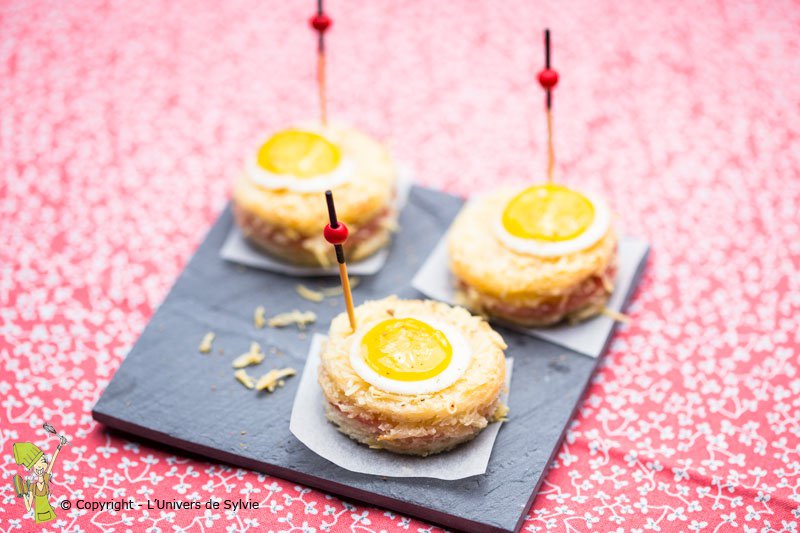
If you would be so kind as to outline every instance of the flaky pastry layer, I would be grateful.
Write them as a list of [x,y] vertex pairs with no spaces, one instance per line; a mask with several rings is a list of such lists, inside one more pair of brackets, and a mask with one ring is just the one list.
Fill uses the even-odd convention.
[[458,328],[471,348],[472,358],[464,374],[450,386],[434,393],[407,395],[384,392],[367,383],[355,372],[350,363],[350,351],[356,335],[351,332],[347,316],[343,313],[333,320],[326,345],[321,355],[319,382],[327,403],[328,416],[343,432],[368,445],[402,453],[425,455],[448,449],[475,436],[489,423],[505,414],[507,408],[498,401],[505,382],[505,342],[482,318],[473,316],[465,309],[427,300],[401,300],[392,296],[382,300],[368,302],[356,308],[356,318],[359,330],[368,329],[388,318],[411,316],[422,319],[428,318]]
[[450,268],[457,278],[480,293],[510,303],[522,305],[533,305],[543,298],[556,297],[568,294],[577,286],[593,276],[602,276],[614,259],[618,240],[612,227],[593,247],[563,256],[549,258],[516,252],[504,246],[496,236],[494,226],[508,202],[519,191],[503,190],[469,202],[457,216],[448,233],[448,247]]
[[[396,183],[396,168],[388,150],[377,141],[352,128],[334,126],[310,128],[323,134],[340,147],[342,156],[354,162],[354,172],[345,183],[333,188],[338,218],[349,226],[359,226],[374,218],[378,213],[386,209],[394,199]],[[317,236],[321,231],[328,218],[326,202],[322,192],[297,192],[289,190],[270,190],[259,185],[242,172],[235,181],[232,199],[239,212],[262,220],[269,225],[288,229],[300,236]]]

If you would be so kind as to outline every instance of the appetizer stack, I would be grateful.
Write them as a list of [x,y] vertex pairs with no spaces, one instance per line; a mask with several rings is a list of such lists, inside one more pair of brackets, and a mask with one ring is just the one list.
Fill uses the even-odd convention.
[[333,22],[325,13],[319,0],[317,13],[310,20],[310,25],[318,34],[318,83],[320,106],[320,122],[274,132],[261,145],[246,156],[244,168],[236,180],[233,192],[233,208],[235,219],[247,239],[263,250],[291,264],[314,266],[328,266],[334,263],[332,251],[320,235],[320,221],[324,220],[325,206],[319,193],[332,189],[340,200],[339,216],[353,231],[346,248],[352,261],[364,259],[388,244],[397,219],[395,202],[397,170],[388,150],[377,141],[354,128],[328,125],[327,115],[324,35]]
[[508,410],[500,400],[505,378],[504,340],[482,318],[473,316],[466,310],[430,300],[402,300],[392,296],[382,300],[368,302],[356,308],[358,327],[353,333],[343,314],[332,322],[327,343],[321,355],[319,382],[323,392],[327,417],[340,431],[363,444],[397,453],[424,456],[448,450],[475,437],[490,423],[501,420]]
[[321,192],[331,188],[338,196],[340,217],[352,229],[346,250],[352,260],[364,259],[387,245],[396,226],[397,212],[394,201],[397,173],[391,156],[380,143],[353,128],[316,125],[303,128],[291,128],[274,134],[246,159],[243,171],[236,180],[233,192],[233,208],[235,219],[247,238],[262,249],[292,264],[326,266],[334,264],[335,260],[331,249],[322,238],[320,232],[326,209]]
[[[402,454],[425,456],[445,451],[475,437],[492,422],[503,420],[509,409],[500,400],[506,377],[505,342],[484,319],[462,308],[428,300],[402,300],[392,296],[353,307],[345,257],[363,259],[387,244],[398,220],[394,201],[397,171],[385,147],[354,129],[327,125],[325,100],[324,33],[331,23],[320,7],[311,24],[319,33],[319,82],[322,123],[275,132],[247,159],[233,191],[234,214],[246,237],[265,250],[291,263],[328,266],[338,261],[346,311],[332,321],[318,372],[327,417],[342,432],[362,444]],[[448,246],[451,269],[457,280],[461,303],[474,312],[526,326],[547,326],[564,320],[579,321],[602,311],[612,290],[615,275],[617,238],[611,224],[610,210],[600,198],[553,183],[552,92],[559,75],[550,68],[549,33],[545,33],[546,67],[538,79],[546,91],[548,138],[548,181],[518,190],[502,190],[470,202],[457,217],[449,232]],[[329,223],[323,227],[326,209]]]
[[344,298],[347,310],[332,321],[326,346],[322,353],[318,378],[325,400],[326,417],[343,433],[368,446],[402,454],[426,456],[448,450],[475,437],[491,422],[501,420],[509,409],[499,401],[505,380],[504,340],[481,318],[472,316],[468,311],[430,300],[401,300],[393,296],[353,308],[343,246],[348,238],[347,226],[339,222],[331,191],[326,194],[330,222],[323,231],[324,238],[333,245],[340,269]]
[[548,140],[547,182],[517,190],[500,191],[470,202],[456,218],[449,233],[448,247],[451,270],[457,280],[459,302],[476,312],[526,327],[550,326],[564,320],[575,322],[594,316],[603,311],[613,288],[616,271],[617,236],[611,224],[611,212],[599,196],[584,193],[553,183],[554,155],[553,145],[552,92],[560,78],[550,64],[550,33],[545,29],[545,69],[539,73],[538,80],[545,91]]
[[526,188],[520,192],[502,191],[472,202],[459,213],[450,230],[448,244],[451,269],[457,279],[460,302],[474,311],[527,327],[547,326],[566,320],[574,322],[596,315],[602,311],[613,289],[616,269],[616,235],[611,223],[610,210],[600,198],[583,194],[560,185],[544,184]]

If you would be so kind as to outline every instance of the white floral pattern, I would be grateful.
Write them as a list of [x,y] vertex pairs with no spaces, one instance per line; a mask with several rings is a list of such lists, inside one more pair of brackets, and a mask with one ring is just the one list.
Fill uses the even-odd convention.
[[[543,95],[533,80],[542,58],[540,31],[547,23],[553,30],[554,66],[562,76],[555,93],[557,179],[605,192],[623,230],[649,239],[655,251],[630,311],[633,322],[619,331],[522,528],[527,531],[796,531],[800,520],[800,127],[798,123],[800,12],[792,1],[663,3],[649,2],[331,2],[328,6],[335,23],[328,40],[330,112],[390,141],[399,158],[414,165],[421,182],[461,194],[542,176],[545,168]],[[224,203],[243,150],[268,129],[316,115],[313,36],[306,23],[314,2],[169,2],[36,1],[0,4],[0,440],[0,531],[28,531],[34,524],[12,492],[12,443],[27,439],[53,451],[40,426],[47,420],[74,439],[56,464],[52,500],[58,516],[45,530],[80,531],[278,530],[287,531],[429,531],[437,529],[381,509],[359,506],[265,475],[184,457],[104,431],[89,415],[92,406]],[[258,500],[260,510],[59,511],[63,499]]]

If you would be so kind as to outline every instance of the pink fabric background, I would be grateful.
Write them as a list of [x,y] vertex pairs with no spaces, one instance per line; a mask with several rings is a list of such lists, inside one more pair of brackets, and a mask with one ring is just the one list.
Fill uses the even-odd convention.
[[[541,179],[545,168],[543,94],[533,80],[542,63],[541,28],[550,25],[561,82],[555,93],[557,180],[605,190],[623,231],[649,238],[655,252],[630,312],[633,323],[621,329],[524,524],[525,531],[795,530],[800,519],[800,170],[800,3],[779,0],[744,2],[355,2],[331,1],[328,10],[336,22],[329,38],[330,113],[390,142],[399,159],[415,166],[421,183],[464,195],[502,183]],[[55,468],[52,503],[62,499],[243,498],[261,501],[266,510],[242,512],[88,512],[59,510],[48,530],[225,530],[429,531],[430,526],[376,508],[353,506],[330,496],[256,473],[180,456],[106,433],[88,413],[122,359],[223,206],[246,147],[273,128],[317,115],[313,35],[306,25],[314,2],[199,1],[0,2],[0,174],[0,531],[34,527],[11,488],[13,441],[32,440],[53,451],[40,429],[44,418],[73,438]]]

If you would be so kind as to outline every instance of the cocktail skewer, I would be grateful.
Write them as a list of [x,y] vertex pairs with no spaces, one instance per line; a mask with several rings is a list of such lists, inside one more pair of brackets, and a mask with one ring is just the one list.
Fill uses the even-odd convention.
[[351,289],[343,247],[343,244],[346,240],[348,236],[348,230],[345,224],[338,221],[336,214],[332,191],[328,190],[325,193],[330,223],[325,226],[323,234],[326,241],[334,245],[339,268],[340,278],[343,290],[344,299],[352,331],[356,331],[356,322]]
[[323,0],[317,0],[317,13],[309,19],[310,24],[313,29],[317,31],[318,35],[317,66],[317,77],[319,96],[321,120],[323,125],[327,125],[326,75],[324,34],[329,29],[332,24],[332,19],[324,13],[323,6]]
[[545,69],[539,72],[538,77],[539,82],[546,92],[546,109],[547,125],[548,147],[548,166],[547,168],[548,182],[553,182],[554,164],[553,132],[552,113],[552,90],[558,82],[558,72],[551,68],[550,37],[550,33],[549,29],[545,29],[544,35],[545,45]]

